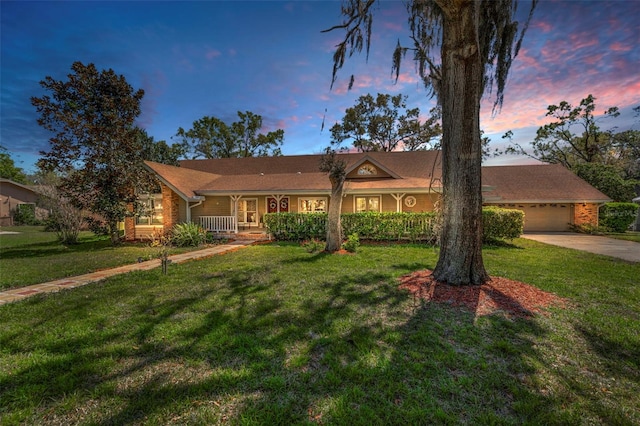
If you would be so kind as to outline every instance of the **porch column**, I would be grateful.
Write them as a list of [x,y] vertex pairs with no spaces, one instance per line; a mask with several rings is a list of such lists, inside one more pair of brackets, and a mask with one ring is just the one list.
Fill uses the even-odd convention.
[[233,203],[233,207],[234,227],[234,231],[237,235],[238,231],[238,202],[242,197],[242,195],[231,195],[230,197]]
[[396,201],[396,210],[397,212],[401,212],[402,210],[402,200],[406,194],[407,193],[397,193],[395,194],[391,194],[394,198]]

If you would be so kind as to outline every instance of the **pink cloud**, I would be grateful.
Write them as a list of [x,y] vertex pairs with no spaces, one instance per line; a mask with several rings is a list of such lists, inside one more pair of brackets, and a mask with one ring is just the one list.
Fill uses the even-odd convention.
[[554,26],[547,22],[539,21],[537,21],[533,20],[535,21],[531,24],[531,28],[538,29],[544,33],[548,33],[552,31]]
[[629,45],[624,44],[618,41],[613,43],[609,46],[610,51],[621,52],[626,52],[631,51],[633,47]]
[[596,54],[583,58],[583,61],[587,64],[591,65],[595,65],[601,62],[601,61],[604,56],[604,54],[600,53],[601,54]]
[[419,80],[416,73],[400,73],[397,82],[403,84],[413,84],[418,82]]
[[221,56],[221,52],[215,49],[208,49],[205,54],[206,59],[211,60],[217,57]]
[[397,32],[401,32],[403,30],[403,26],[401,24],[393,22],[383,22],[382,26],[385,30],[389,30]]
[[[594,35],[584,32],[579,33],[574,33],[569,35],[569,39],[572,49],[582,49],[588,47],[598,46],[598,39]],[[588,38],[592,36],[594,38]]]

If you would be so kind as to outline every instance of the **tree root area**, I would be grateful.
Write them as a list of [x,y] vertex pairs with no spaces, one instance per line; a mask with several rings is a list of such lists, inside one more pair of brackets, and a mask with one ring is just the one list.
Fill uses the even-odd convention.
[[400,278],[400,289],[408,290],[414,297],[430,302],[441,303],[468,309],[478,317],[498,313],[502,313],[508,317],[517,318],[528,318],[538,314],[546,315],[550,306],[566,307],[568,301],[556,295],[539,289],[528,284],[500,277],[490,277],[490,281],[480,286],[454,286],[439,282],[434,279],[430,270],[421,270]]

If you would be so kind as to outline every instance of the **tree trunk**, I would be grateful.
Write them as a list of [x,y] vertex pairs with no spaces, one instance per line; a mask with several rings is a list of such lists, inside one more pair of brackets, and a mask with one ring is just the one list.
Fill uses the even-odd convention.
[[116,221],[109,221],[108,226],[108,228],[112,245],[117,245],[121,243],[118,226],[118,222]]
[[340,216],[342,203],[344,182],[344,177],[340,178],[331,177],[332,190],[328,213],[327,231],[325,251],[332,253],[340,250],[343,239]]
[[[453,285],[480,285],[489,279],[484,267],[482,257],[482,218],[481,163],[482,155],[479,123],[480,101],[483,91],[483,80],[484,72],[477,39],[479,13],[473,1],[466,1],[455,11],[445,11],[443,15],[442,78],[440,86],[440,100],[442,104],[443,137],[442,146],[442,167],[443,189],[442,204],[443,224],[441,234],[439,259],[433,273],[436,280]],[[462,117],[462,121],[454,121],[454,117]]]

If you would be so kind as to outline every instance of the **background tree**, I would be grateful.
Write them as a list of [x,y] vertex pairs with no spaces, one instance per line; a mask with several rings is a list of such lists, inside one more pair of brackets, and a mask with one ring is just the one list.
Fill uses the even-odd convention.
[[630,202],[636,195],[635,188],[640,182],[633,179],[626,179],[622,176],[620,168],[614,165],[595,163],[581,163],[574,166],[572,170],[576,175],[588,182],[616,202]]
[[41,152],[40,169],[58,171],[62,177],[58,190],[78,208],[87,210],[104,218],[113,244],[119,243],[118,222],[122,221],[128,213],[127,204],[136,201],[135,187],[145,173],[139,160],[139,145],[134,121],[140,113],[140,102],[144,94],[142,90],[135,91],[126,81],[124,76],[118,75],[111,69],[100,71],[92,64],[84,65],[80,62],[75,62],[66,81],[58,81],[49,76],[39,83],[52,96],[32,97],[31,101],[40,115],[37,123],[56,134],[50,139],[51,147],[50,152]]
[[191,149],[194,158],[202,157],[207,158],[226,158],[243,157],[276,156],[282,155],[280,148],[284,138],[284,130],[280,129],[264,134],[259,132],[263,125],[263,121],[261,116],[248,111],[244,113],[238,111],[238,116],[240,120],[229,125],[217,118],[206,116],[193,122],[193,127],[185,131],[181,126],[178,130],[176,136],[182,145]]
[[360,96],[354,106],[347,109],[341,123],[336,123],[331,129],[332,143],[340,144],[346,140],[352,140],[353,147],[362,152],[375,151],[392,151],[400,149],[410,151],[432,149],[439,143],[438,139],[442,132],[439,122],[440,118],[439,108],[433,108],[430,112],[432,116],[420,123],[420,108],[407,109],[406,104],[407,96],[400,94],[394,96],[378,93],[375,98],[369,94]]
[[19,183],[25,184],[27,181],[27,177],[23,170],[16,166],[14,161],[9,153],[6,148],[0,145],[0,178],[8,179],[13,181]]
[[142,160],[152,161],[154,162],[176,166],[179,166],[179,160],[185,157],[187,149],[188,148],[181,144],[175,144],[169,145],[165,140],[155,141],[153,136],[148,135],[145,129],[138,128],[137,136],[140,147],[140,155]]
[[[616,201],[630,201],[635,195],[635,188],[640,182],[640,132],[634,129],[616,133],[616,128],[602,130],[599,124],[602,120],[618,117],[620,113],[618,107],[611,107],[600,116],[595,115],[596,108],[595,99],[591,93],[575,107],[565,101],[548,106],[546,116],[552,117],[554,121],[538,128],[535,140],[531,144],[532,152],[518,143],[511,143],[506,150],[507,153],[524,155],[546,163],[561,164]],[[513,133],[507,131],[506,138],[511,139]]]
[[[508,72],[517,54],[537,1],[532,1],[528,17],[521,29],[515,18],[517,0],[414,0],[407,3],[412,47],[403,47],[399,42],[393,56],[392,70],[398,78],[402,60],[411,49],[420,76],[425,84],[437,98],[442,110],[442,161],[443,179],[441,247],[438,262],[432,274],[437,280],[455,285],[480,284],[488,279],[482,259],[482,216],[481,173],[482,145],[479,124],[480,101],[486,89],[496,88],[494,111],[502,105]],[[364,49],[369,53],[375,0],[351,0],[343,2],[342,11],[344,22],[327,30],[343,29],[346,37],[337,46],[334,54],[333,83],[346,58]]]
[[[607,164],[614,158],[609,155],[613,145],[613,140],[610,133],[601,130],[598,124],[599,119],[594,115],[595,107],[595,97],[589,95],[581,100],[579,105],[574,107],[564,100],[557,105],[548,105],[546,116],[554,118],[552,122],[540,127],[537,131],[535,140],[531,143],[533,152],[531,153],[519,144],[511,144],[507,149],[508,153],[525,155],[543,162],[561,164],[570,169],[581,163],[594,163]],[[617,117],[619,112],[617,107],[613,107],[604,112],[604,118]],[[579,134],[573,133],[576,127],[581,128]]]
[[328,212],[326,242],[325,251],[332,253],[340,250],[343,239],[341,223],[341,215],[344,185],[346,174],[346,165],[345,160],[339,159],[334,149],[327,147],[321,159],[319,170],[323,172],[328,173],[332,188]]
[[640,180],[640,131],[636,130],[629,130],[612,134],[613,141],[614,151],[618,159],[618,163],[623,172],[626,179]]

